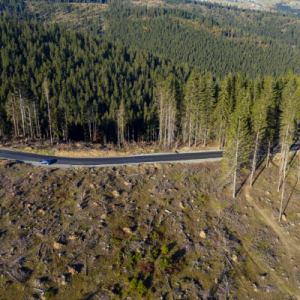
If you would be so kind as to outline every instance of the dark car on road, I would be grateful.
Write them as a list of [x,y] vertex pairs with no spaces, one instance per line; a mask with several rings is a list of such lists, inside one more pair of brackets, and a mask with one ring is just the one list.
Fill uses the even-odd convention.
[[39,162],[41,164],[49,165],[55,162],[54,160],[49,159],[45,159]]

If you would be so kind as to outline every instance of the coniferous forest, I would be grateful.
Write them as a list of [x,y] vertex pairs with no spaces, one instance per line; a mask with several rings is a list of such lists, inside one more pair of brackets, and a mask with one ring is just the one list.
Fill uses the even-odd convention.
[[[168,147],[173,147],[178,139],[189,141],[190,146],[199,142],[206,144],[212,140],[218,141],[220,148],[225,147],[228,143],[233,118],[241,111],[246,112],[247,138],[270,147],[280,136],[287,91],[292,80],[297,91],[298,79],[293,74],[298,74],[299,49],[271,37],[274,33],[266,32],[264,42],[259,44],[249,40],[250,36],[255,37],[255,31],[248,30],[248,40],[244,38],[247,31],[220,30],[218,34],[212,34],[204,24],[220,27],[220,15],[225,14],[220,8],[216,8],[219,14],[218,21],[211,18],[212,13],[205,15],[177,9],[147,8],[117,3],[110,4],[99,17],[108,19],[108,28],[95,35],[88,27],[75,29],[71,23],[47,22],[45,16],[38,18],[37,14],[29,13],[24,2],[8,1],[2,4],[1,29],[1,64],[0,125],[1,135],[14,136],[22,135],[32,138],[49,138],[122,143],[126,141],[158,141]],[[257,129],[257,101],[264,103],[263,109],[268,119]],[[294,25],[293,30],[297,30],[297,21],[287,16]],[[61,9],[70,9],[67,4],[59,2]],[[290,43],[298,44],[291,35]],[[189,19],[196,28],[191,30]],[[260,14],[258,19],[262,20],[264,16]],[[281,20],[278,26],[286,22]]]

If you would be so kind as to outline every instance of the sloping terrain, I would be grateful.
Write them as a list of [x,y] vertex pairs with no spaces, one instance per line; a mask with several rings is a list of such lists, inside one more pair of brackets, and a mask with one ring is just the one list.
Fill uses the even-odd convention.
[[298,269],[299,259],[299,243],[297,233],[299,229],[299,187],[295,185],[297,172],[294,165],[291,166],[287,184],[287,195],[291,195],[285,210],[282,223],[278,223],[279,194],[276,190],[277,165],[262,170],[252,189],[247,189],[246,183],[236,199],[232,199],[220,183],[221,171],[219,163],[153,165],[115,168],[75,169],[60,169],[31,166],[3,160],[0,166],[0,279],[0,299],[61,299],[224,299],[235,299],[284,299],[297,296],[299,292],[300,273]]

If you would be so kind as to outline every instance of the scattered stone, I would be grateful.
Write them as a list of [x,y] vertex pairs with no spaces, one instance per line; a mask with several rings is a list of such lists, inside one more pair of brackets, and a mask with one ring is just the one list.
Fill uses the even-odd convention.
[[43,209],[40,209],[37,211],[43,215],[47,214],[45,213],[47,212]]
[[73,267],[69,266],[68,267],[68,272],[72,274],[73,275],[78,273]]
[[54,277],[53,281],[60,285],[67,285],[67,282],[64,275],[61,275],[63,276]]
[[53,244],[54,249],[61,249],[64,245],[62,243],[58,242],[54,242],[54,246]]
[[206,233],[202,230],[199,235],[201,238],[205,239],[206,237]]
[[116,197],[119,197],[120,195],[118,191],[114,190],[112,194]]
[[134,233],[134,232],[131,228],[127,227],[124,227],[126,228],[122,228],[124,229],[122,230],[128,234],[133,235]]
[[76,238],[76,236],[74,235],[69,235],[68,239],[71,240],[75,240]]

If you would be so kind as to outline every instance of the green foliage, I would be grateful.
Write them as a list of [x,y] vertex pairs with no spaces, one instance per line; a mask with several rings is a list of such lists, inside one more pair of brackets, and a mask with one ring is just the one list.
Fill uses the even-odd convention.
[[135,275],[131,281],[130,281],[129,285],[132,289],[136,289],[137,288],[139,283],[138,276],[139,275]]
[[234,113],[231,114],[230,121],[230,126],[228,136],[227,144],[225,148],[226,150],[223,155],[224,158],[222,162],[224,175],[230,177],[230,182],[232,182],[233,196],[234,198],[236,195],[236,191],[237,177],[240,171],[242,166],[248,161],[250,152],[250,142],[251,140],[248,116],[246,108],[246,101],[247,93],[245,89],[242,89],[240,93],[240,98]]
[[136,254],[135,252],[134,258],[137,260],[141,260],[142,258],[142,254],[138,252]]
[[49,289],[49,290],[45,292],[44,296],[48,299],[51,299],[55,294],[54,290],[53,289]]
[[172,260],[171,256],[165,256],[161,258],[158,265],[160,269],[165,269],[171,266],[172,262]]
[[[36,136],[41,137],[45,134],[49,126],[47,106],[43,83],[46,76],[48,85],[51,118],[53,122],[52,126],[54,138],[68,138],[86,140],[105,137],[107,141],[116,141],[116,127],[115,112],[123,99],[125,108],[124,123],[130,131],[130,139],[134,130],[136,134],[134,139],[142,135],[147,136],[155,130],[157,120],[155,116],[154,101],[155,82],[158,77],[162,79],[169,75],[170,70],[183,81],[189,72],[182,67],[174,66],[170,61],[152,56],[143,52],[125,48],[76,31],[67,31],[62,27],[55,25],[45,26],[41,23],[30,21],[21,21],[0,16],[0,31],[7,34],[1,36],[0,41],[3,64],[0,67],[0,83],[3,92],[0,96],[0,117],[5,123],[2,129],[8,134],[21,134],[32,137]],[[21,110],[23,104],[26,115],[23,123]],[[99,136],[98,130],[105,133]]]
[[120,245],[122,241],[122,239],[117,237],[112,237],[111,242],[112,240],[112,243],[116,245]]
[[167,254],[169,251],[168,247],[164,245],[164,246],[161,247],[162,254]]
[[138,293],[141,295],[145,294],[147,291],[147,289],[143,281],[141,280],[139,280],[137,288]]
[[156,232],[154,232],[150,234],[150,238],[155,239],[157,239],[159,236],[160,235]]
[[151,250],[151,252],[149,256],[150,257],[150,261],[153,262],[156,260],[159,255],[159,251],[154,249],[155,250]]

